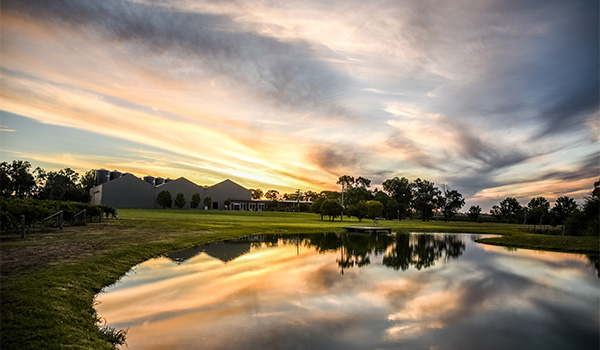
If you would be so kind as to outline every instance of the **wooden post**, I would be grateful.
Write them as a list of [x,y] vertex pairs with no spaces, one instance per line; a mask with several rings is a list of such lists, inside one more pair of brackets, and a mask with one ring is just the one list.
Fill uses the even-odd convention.
[[25,215],[21,215],[21,219],[22,233],[22,238],[25,238],[26,236],[26,232],[25,219]]
[[59,214],[59,229],[62,230],[63,228],[63,211],[61,210]]

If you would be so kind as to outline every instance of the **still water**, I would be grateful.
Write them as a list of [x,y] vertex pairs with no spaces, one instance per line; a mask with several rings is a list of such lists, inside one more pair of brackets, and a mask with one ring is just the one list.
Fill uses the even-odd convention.
[[599,282],[597,269],[587,256],[502,248],[475,243],[476,235],[418,234],[400,234],[376,236],[353,234],[326,234],[293,236],[251,236],[244,239],[213,243],[171,253],[136,266],[115,285],[105,288],[97,297],[97,311],[110,327],[128,329],[127,344],[129,349],[478,349],[599,349]]

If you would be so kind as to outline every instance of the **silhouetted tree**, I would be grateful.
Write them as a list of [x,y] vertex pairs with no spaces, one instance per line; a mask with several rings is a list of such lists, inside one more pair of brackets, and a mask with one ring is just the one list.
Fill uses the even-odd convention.
[[190,207],[193,209],[199,208],[198,207],[201,202],[201,197],[199,193],[194,193],[192,196],[190,204]]
[[536,197],[532,198],[528,204],[529,216],[530,222],[534,223],[534,232],[536,224],[542,225],[544,219],[548,217],[548,212],[550,205],[548,201],[544,197]]
[[582,220],[583,234],[589,236],[600,236],[600,180],[594,183],[594,188],[591,193],[590,196],[586,197],[582,209]]
[[551,210],[550,213],[552,220],[552,225],[563,225],[564,221],[577,209],[577,204],[574,199],[566,196],[562,196],[557,198],[554,206]]
[[497,205],[493,205],[490,210],[490,215],[495,218],[495,219],[499,221],[502,217],[500,207]]
[[436,203],[436,199],[440,193],[439,189],[436,188],[433,183],[427,180],[422,180],[418,177],[412,184],[413,208],[421,213],[421,217],[422,221],[429,220],[433,215],[433,210],[437,207]]
[[480,218],[481,211],[481,207],[479,205],[475,205],[470,207],[468,212],[467,215],[471,220],[476,221]]
[[383,189],[390,197],[394,198],[398,207],[398,218],[402,220],[409,209],[411,205],[413,194],[411,190],[411,185],[408,179],[404,177],[401,178],[396,177],[383,181]]
[[277,200],[279,196],[279,192],[276,190],[268,190],[264,196],[268,199],[274,201],[272,200]]
[[70,168],[66,168],[58,171],[51,171],[46,174],[43,173],[43,171],[39,171],[39,177],[45,179],[43,187],[39,191],[38,195],[40,199],[62,200],[67,201],[74,201],[87,203],[92,199],[88,189],[85,189],[81,184],[79,174]]
[[203,199],[203,203],[205,207],[205,208],[210,209],[211,209],[212,203],[212,198],[210,197],[205,197],[204,201]]
[[178,192],[176,196],[174,202],[175,206],[176,206],[180,209],[181,209],[185,206],[186,202],[184,194],[182,192]]
[[515,222],[517,219],[517,217],[522,208],[519,202],[516,198],[512,197],[507,197],[500,202],[500,206],[499,208],[501,217],[508,221]]
[[35,179],[30,170],[32,165],[27,161],[17,160],[13,160],[10,164],[6,162],[0,163],[0,185],[2,189],[2,195],[7,196],[13,195],[19,198],[23,198],[29,196],[34,192],[36,185]]
[[264,193],[263,193],[262,189],[258,188],[256,189],[250,189],[251,193],[251,198],[254,199],[258,199],[262,198],[262,197]]
[[456,190],[450,190],[448,185],[442,185],[442,190],[437,197],[437,205],[441,210],[444,217],[445,222],[454,217],[458,211],[464,206],[465,200],[460,193]]
[[87,192],[94,187],[95,187],[95,175],[96,171],[95,169],[91,169],[86,172],[81,178],[80,182],[82,186]]
[[164,190],[160,192],[159,192],[156,200],[157,204],[163,207],[163,209],[167,208],[171,208],[172,204],[172,197],[169,191],[168,190]]

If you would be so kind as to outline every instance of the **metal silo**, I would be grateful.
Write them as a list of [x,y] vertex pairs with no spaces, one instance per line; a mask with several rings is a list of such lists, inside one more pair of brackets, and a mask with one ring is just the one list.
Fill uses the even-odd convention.
[[109,181],[110,179],[110,171],[109,171],[105,169],[98,169],[100,170],[96,170],[96,177],[95,182],[96,186],[100,185]]
[[123,174],[120,172],[116,170],[115,170],[111,172],[110,173],[110,179],[111,181],[118,178],[122,177]]
[[153,185],[154,185],[155,178],[152,176],[148,175],[143,178],[144,181]]

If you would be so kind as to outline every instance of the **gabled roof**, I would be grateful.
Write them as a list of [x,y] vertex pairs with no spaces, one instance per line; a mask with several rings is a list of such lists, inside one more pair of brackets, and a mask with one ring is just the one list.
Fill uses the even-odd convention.
[[248,190],[248,189],[240,185],[229,179],[227,179],[211,186],[207,187],[207,189],[224,186],[230,186],[232,185],[244,190]]
[[153,185],[145,181],[144,180],[133,175],[128,173],[125,173],[124,175],[118,178],[111,180],[99,185],[98,185],[94,187],[107,186],[113,186],[121,182],[130,183],[137,185],[153,187]]

